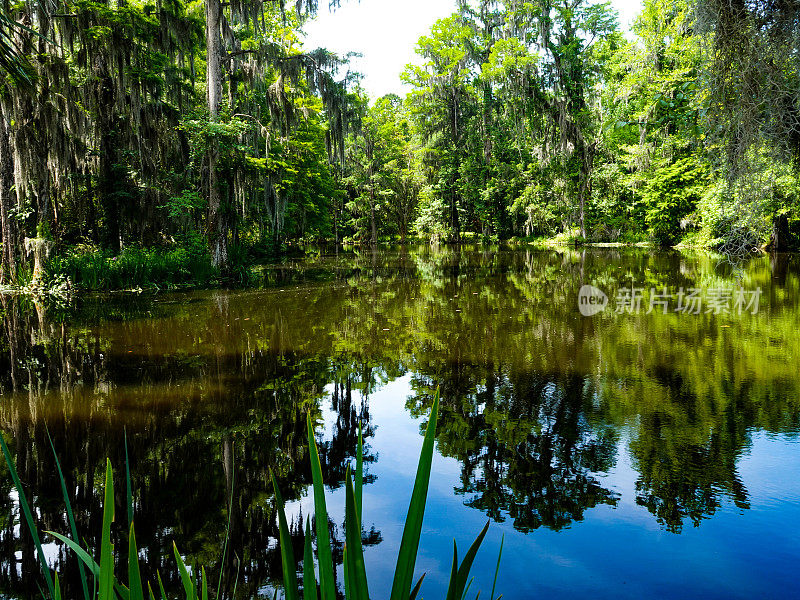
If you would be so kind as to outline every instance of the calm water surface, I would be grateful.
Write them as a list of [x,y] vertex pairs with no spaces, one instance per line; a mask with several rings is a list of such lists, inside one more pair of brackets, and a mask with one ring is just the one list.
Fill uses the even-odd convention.
[[[302,555],[302,519],[312,512],[304,428],[307,413],[318,422],[324,475],[330,485],[328,502],[340,561],[346,467],[352,463],[359,419],[365,426],[367,484],[364,490],[364,543],[372,596],[386,598],[434,389],[440,386],[442,403],[431,486],[417,571],[426,573],[424,597],[443,597],[455,538],[462,553],[487,520],[492,524],[476,564],[473,590],[488,594],[502,536],[506,537],[498,589],[507,598],[739,598],[800,596],[797,566],[800,559],[800,262],[795,255],[758,256],[737,273],[708,254],[605,249],[541,251],[425,248],[328,255],[263,267],[257,289],[81,298],[68,308],[2,298],[0,345],[0,427],[14,454],[43,528],[67,533],[60,488],[46,435],[49,429],[69,483],[81,535],[94,545],[100,532],[101,471],[108,456],[118,471],[117,514],[124,515],[124,440],[127,436],[136,501],[135,523],[146,574],[160,570],[168,588],[180,589],[170,557],[173,539],[188,560],[226,571],[223,586],[230,591],[238,571],[238,595],[269,594],[281,576],[274,506],[268,472],[273,469],[289,502],[296,556]],[[39,579],[32,543],[18,525],[18,507],[7,467],[0,465],[0,591],[15,597],[35,597]],[[760,290],[758,312],[739,314],[732,297],[728,313],[684,314],[657,304],[648,315],[650,288],[675,294],[682,288]],[[609,308],[589,318],[578,313],[579,289],[592,283],[610,297]],[[50,561],[77,592],[75,560],[53,543],[45,545]],[[633,287],[644,288],[641,310],[617,314],[618,296]],[[233,531],[233,551],[226,565],[218,564],[229,516]],[[118,548],[127,543],[120,527]]]

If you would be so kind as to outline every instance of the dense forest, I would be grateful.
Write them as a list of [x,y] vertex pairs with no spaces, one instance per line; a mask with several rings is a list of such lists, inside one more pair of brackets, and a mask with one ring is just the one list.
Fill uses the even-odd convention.
[[[550,239],[563,242],[643,242],[721,247],[734,254],[765,246],[781,251],[799,241],[800,165],[800,3],[765,0],[646,0],[630,32],[621,31],[611,5],[580,0],[457,0],[452,15],[435,23],[417,45],[418,60],[401,75],[411,91],[403,98],[392,94],[371,102],[345,57],[304,47],[303,25],[318,9],[316,0],[295,2],[195,0],[24,0],[4,5],[0,28],[0,209],[2,240],[0,283],[21,283],[62,274],[80,282],[99,270],[146,265],[153,277],[167,273],[170,282],[237,273],[250,261],[285,251],[288,246],[315,241],[368,244],[415,239],[446,242]],[[51,254],[47,274],[34,274],[34,257]]]

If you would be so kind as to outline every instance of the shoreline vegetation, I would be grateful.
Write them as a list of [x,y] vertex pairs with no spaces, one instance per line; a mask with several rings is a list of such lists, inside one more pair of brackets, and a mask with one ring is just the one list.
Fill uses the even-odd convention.
[[[17,285],[0,285],[0,294],[20,294],[66,296],[76,293],[113,292],[173,291],[183,289],[215,289],[221,287],[248,287],[256,284],[256,271],[259,266],[273,264],[288,258],[304,258],[319,254],[322,249],[334,252],[329,245],[315,243],[307,244],[298,243],[284,250],[280,255],[266,256],[259,260],[245,256],[225,274],[212,265],[210,255],[202,250],[193,253],[181,248],[128,248],[115,256],[106,251],[88,248],[70,249],[49,259],[38,282],[34,283],[32,273],[24,273],[17,279],[22,283]],[[490,250],[506,248],[528,248],[540,250],[567,248],[641,248],[659,251],[704,250],[719,255],[721,260],[730,259],[715,246],[682,242],[673,246],[666,247],[646,241],[590,242],[560,237],[547,238],[511,239],[500,242],[468,236],[460,244],[444,243],[440,245],[452,247],[479,247]],[[340,244],[334,248],[344,251],[358,251],[415,246],[429,243],[421,238],[407,238],[405,245],[396,240],[379,241],[375,246],[368,244]],[[752,248],[752,257],[767,252],[768,248]]]
[[[22,0],[0,6],[0,290],[67,298],[77,292],[253,285],[256,265],[327,241],[376,249],[383,240],[406,242],[574,246],[602,244],[709,247],[736,263],[764,248],[779,252],[800,248],[800,2],[697,0],[644,0],[630,31],[623,31],[611,3],[592,0],[460,0],[415,43],[416,59],[398,75],[408,93],[371,97],[348,54],[307,46],[303,29],[319,8],[317,0],[194,1]],[[348,597],[366,598],[366,583],[357,538],[351,540],[347,566]],[[113,597],[113,557],[103,548],[101,600]],[[451,600],[464,596],[462,569],[454,559]],[[409,600],[409,579],[405,579],[395,600]],[[377,30],[394,26],[387,19],[369,25]]]
[[[490,250],[527,247],[540,250],[564,248],[643,248],[661,251],[670,250],[702,250],[714,253],[718,248],[712,245],[684,242],[666,247],[647,241],[592,242],[562,237],[515,238],[499,241],[469,235],[459,244],[446,242],[441,244],[410,236],[403,245],[397,240],[380,241],[375,245],[368,243],[338,244],[300,243],[284,248],[281,254],[257,258],[243,254],[225,275],[213,266],[210,255],[201,247],[193,251],[178,247],[168,248],[127,248],[117,255],[99,249],[86,247],[71,248],[48,259],[44,266],[44,272],[36,283],[31,273],[24,273],[18,279],[20,285],[0,285],[0,293],[17,293],[65,296],[75,293],[98,292],[115,292],[170,291],[182,289],[212,289],[225,286],[246,287],[256,284],[256,270],[258,266],[272,264],[288,258],[305,258],[316,255],[323,251],[369,251],[375,249],[411,247],[426,244],[454,247],[478,247]],[[763,247],[751,249],[753,257],[769,250]],[[719,253],[720,259],[726,259],[725,253]]]

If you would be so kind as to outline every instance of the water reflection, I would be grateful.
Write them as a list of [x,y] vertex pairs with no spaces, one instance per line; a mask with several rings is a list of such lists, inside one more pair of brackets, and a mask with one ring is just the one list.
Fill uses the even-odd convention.
[[[747,510],[751,495],[738,469],[757,432],[795,436],[800,429],[798,260],[790,255],[754,259],[740,275],[723,269],[707,254],[629,250],[523,251],[423,247],[409,250],[328,256],[264,267],[262,289],[83,299],[66,309],[3,296],[0,350],[0,423],[39,510],[42,529],[67,530],[47,434],[49,430],[75,496],[77,527],[92,545],[100,528],[100,470],[107,455],[121,473],[126,432],[132,458],[136,529],[148,572],[168,577],[171,541],[190,558],[216,569],[229,516],[235,541],[223,585],[230,590],[237,572],[243,596],[281,578],[269,468],[277,474],[287,498],[301,499],[310,479],[303,439],[306,414],[328,425],[320,442],[325,479],[337,490],[353,457],[358,423],[364,423],[369,484],[394,457],[372,453],[370,441],[383,435],[371,419],[370,398],[388,382],[410,373],[410,393],[403,401],[412,417],[426,416],[436,385],[443,396],[437,450],[460,464],[454,499],[528,534],[541,527],[556,531],[574,527],[599,506],[616,507],[622,498],[614,469],[623,457],[635,470],[635,500],[663,530],[679,533],[688,523],[697,526],[727,505]],[[737,284],[765,290],[758,315],[602,314],[586,319],[577,312],[577,290],[586,282],[602,288],[612,298],[621,287],[708,287]],[[32,542],[14,526],[10,479],[4,465],[0,470],[0,589],[27,596],[37,593]],[[365,544],[382,544],[381,515],[365,513]],[[52,560],[75,586],[72,558],[54,548]],[[302,550],[302,505],[292,524],[296,556]],[[341,522],[330,522],[333,537],[341,541]]]

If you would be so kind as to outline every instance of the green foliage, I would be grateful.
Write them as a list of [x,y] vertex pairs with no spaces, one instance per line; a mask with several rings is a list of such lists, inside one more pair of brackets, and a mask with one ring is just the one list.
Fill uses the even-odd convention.
[[168,217],[172,220],[178,222],[185,220],[198,218],[205,210],[207,206],[207,201],[197,190],[183,190],[179,195],[169,197],[164,205],[159,207],[166,211]]
[[174,287],[180,285],[210,285],[219,274],[211,266],[203,240],[196,235],[186,236],[187,246],[169,250],[128,248],[116,256],[107,251],[89,247],[78,247],[57,255],[50,263],[51,275],[67,276],[74,286],[86,290],[110,290],[155,287]]
[[681,222],[694,211],[708,183],[708,170],[706,166],[698,163],[696,157],[687,157],[655,170],[643,194],[647,212],[645,219],[652,236],[659,245],[670,245],[678,241],[682,231],[686,228]]
[[[553,237],[599,242],[651,240],[659,244],[721,240],[733,229],[761,245],[776,231],[798,226],[796,130],[797,61],[791,40],[776,44],[797,15],[793,8],[767,11],[760,27],[751,7],[739,12],[737,35],[750,31],[754,44],[735,44],[707,23],[728,27],[714,10],[705,15],[689,0],[646,0],[628,38],[622,34],[608,2],[458,2],[455,13],[436,22],[417,44],[418,59],[401,76],[412,89],[403,99],[393,94],[372,102],[353,76],[337,82],[332,74],[347,61],[324,50],[302,51],[302,26],[308,15],[270,1],[251,14],[234,3],[220,4],[228,26],[221,38],[220,107],[209,107],[205,10],[200,3],[175,0],[162,5],[55,0],[30,29],[17,23],[34,5],[25,0],[0,17],[0,69],[6,70],[4,121],[9,123],[12,164],[4,176],[15,182],[4,200],[17,247],[3,262],[21,258],[23,239],[45,230],[61,250],[85,243],[115,254],[122,248],[155,248],[199,236],[232,252],[209,251],[221,274],[245,282],[252,258],[278,254],[293,246],[326,240],[368,243],[417,237],[437,241]],[[173,256],[175,276],[154,268],[154,282],[141,281],[135,272],[127,285],[173,285],[186,281],[186,269],[202,282],[211,279],[192,249],[188,258]],[[85,270],[71,257],[68,267],[92,286],[107,287],[114,278],[106,256]],[[709,203],[697,202],[723,179],[728,190]],[[737,68],[752,79],[752,90],[743,91]],[[46,27],[60,43],[50,45],[37,30]],[[728,201],[741,208],[726,211],[719,203]],[[719,53],[702,53],[713,40]]]

